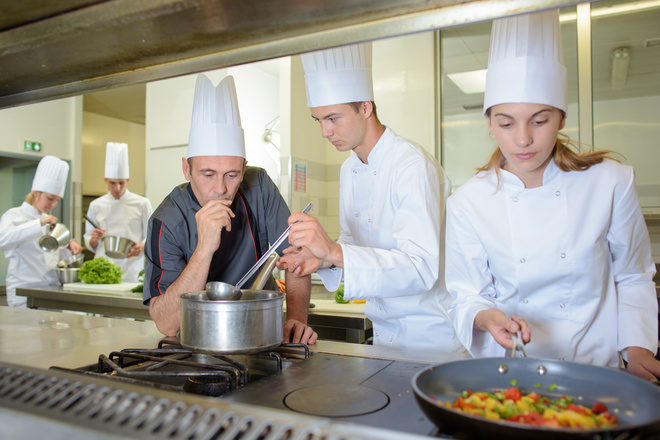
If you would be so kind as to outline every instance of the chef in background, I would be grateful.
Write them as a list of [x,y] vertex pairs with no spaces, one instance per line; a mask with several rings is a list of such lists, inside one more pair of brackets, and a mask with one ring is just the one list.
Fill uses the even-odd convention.
[[[187,156],[181,160],[184,177],[190,182],[176,187],[157,208],[149,222],[149,231],[145,252],[147,257],[143,298],[158,329],[166,335],[175,335],[180,329],[180,296],[185,293],[205,290],[206,282],[219,281],[235,285],[251,268],[285,230],[290,212],[278,189],[263,169],[247,166],[244,138],[233,77],[228,75],[215,88],[206,75],[197,75]],[[311,286],[311,276],[293,277],[286,275],[287,320],[284,324],[283,337],[285,342],[314,344],[317,338],[316,332],[306,325]],[[266,288],[278,289],[272,276]],[[285,243],[279,251],[289,244]]]
[[3,214],[0,220],[0,247],[9,261],[6,280],[8,306],[26,308],[27,298],[16,296],[16,287],[36,287],[59,283],[55,270],[60,260],[81,252],[82,246],[75,240],[70,240],[68,248],[52,252],[44,252],[38,244],[40,237],[44,235],[47,229],[57,225],[58,219],[48,213],[55,208],[64,194],[69,168],[66,162],[54,156],[43,156],[38,165],[30,192],[20,207],[12,208]]
[[[105,176],[104,180],[109,190],[107,194],[96,199],[91,202],[88,209],[87,217],[98,226],[104,229],[95,229],[90,222],[86,222],[86,230],[84,237],[86,247],[95,253],[95,258],[105,257],[117,264],[123,271],[123,282],[137,282],[139,273],[144,267],[144,245],[147,235],[147,224],[152,212],[150,201],[146,198],[130,192],[127,187],[129,180],[129,169],[128,144],[109,142],[106,147]],[[126,258],[120,259],[111,258],[106,255],[102,239],[103,235],[125,237],[137,244],[130,248]]]
[[279,261],[279,267],[301,275],[316,271],[329,291],[335,291],[344,277],[344,299],[366,299],[365,314],[373,323],[374,345],[428,349],[440,353],[460,352],[462,348],[456,338],[445,308],[452,302],[444,287],[444,221],[445,203],[451,184],[438,162],[421,147],[399,136],[379,121],[374,100],[371,66],[372,48],[371,42],[320,51],[302,55],[308,102],[312,117],[319,122],[322,136],[330,141],[338,151],[352,152],[341,167],[339,200],[341,234],[337,242],[331,239],[315,217],[296,212],[288,219],[291,226],[289,241],[292,246]]
[[489,162],[449,198],[447,212],[447,288],[457,297],[450,309],[460,340],[475,357],[502,356],[512,345],[511,333],[521,332],[528,355],[618,368],[622,356],[632,374],[654,381],[660,374],[660,362],[654,358],[658,345],[658,306],[653,278],[655,271],[649,237],[636,192],[633,168],[612,159],[610,151],[576,150],[567,137],[557,135],[566,122],[566,71],[563,61],[558,10],[499,19],[493,22],[484,107],[490,130],[498,145]]

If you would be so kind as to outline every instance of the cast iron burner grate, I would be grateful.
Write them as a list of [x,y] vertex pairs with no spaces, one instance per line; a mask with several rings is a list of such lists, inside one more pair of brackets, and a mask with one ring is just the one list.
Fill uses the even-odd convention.
[[159,341],[158,348],[152,349],[126,349],[99,356],[98,363],[71,370],[59,367],[50,368],[92,375],[99,375],[139,385],[147,385],[162,389],[217,397],[231,391],[236,390],[260,378],[282,373],[283,364],[307,359],[310,354],[308,346],[304,344],[282,344],[274,349],[247,355],[211,354],[198,352],[184,348],[177,342],[169,339]]

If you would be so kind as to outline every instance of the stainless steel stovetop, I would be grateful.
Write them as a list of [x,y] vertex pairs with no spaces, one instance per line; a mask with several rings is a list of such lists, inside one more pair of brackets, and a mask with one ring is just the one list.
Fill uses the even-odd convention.
[[[59,431],[51,426],[41,427],[46,419],[59,428],[72,425],[76,432],[93,431],[96,439],[100,432],[137,438],[293,439],[416,438],[441,437],[436,428],[425,416],[416,402],[411,385],[412,376],[429,364],[322,353],[309,353],[304,346],[278,348],[274,354],[264,353],[253,356],[231,356],[227,358],[189,353],[173,345],[147,353],[169,350],[163,361],[138,361],[122,351],[100,356],[98,365],[86,366],[74,370],[58,369],[27,371],[0,365],[0,406],[20,408],[36,416],[33,426],[55,433]],[[200,375],[234,383],[215,397],[199,396],[189,386],[191,377],[196,381]],[[187,363],[200,362],[213,366],[196,373]],[[144,378],[153,371],[164,374],[165,378]],[[0,410],[0,426],[6,426],[2,419],[8,413]],[[75,438],[65,429],[67,440]],[[248,371],[243,379],[243,365]],[[225,369],[231,372],[226,380]]]

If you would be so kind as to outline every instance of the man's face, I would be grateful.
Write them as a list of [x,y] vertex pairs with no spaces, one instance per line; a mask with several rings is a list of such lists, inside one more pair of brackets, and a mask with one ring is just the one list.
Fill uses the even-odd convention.
[[367,128],[365,114],[361,111],[357,111],[349,104],[338,104],[334,105],[310,108],[312,116],[320,124],[323,137],[327,139],[335,146],[338,151],[350,151],[363,144]]
[[243,157],[229,156],[198,156],[190,159],[191,165],[190,167],[187,160],[183,158],[183,170],[186,180],[190,181],[193,193],[202,207],[210,200],[217,199],[224,199],[233,201],[245,173],[247,161]]
[[109,191],[115,199],[119,199],[123,196],[126,191],[127,187],[126,186],[130,179],[112,179],[104,178],[107,185]]

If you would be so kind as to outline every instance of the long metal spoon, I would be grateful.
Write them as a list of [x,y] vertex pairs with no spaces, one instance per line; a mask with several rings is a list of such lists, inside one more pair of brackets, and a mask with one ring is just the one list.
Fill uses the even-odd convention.
[[[228,283],[218,282],[207,283],[206,290],[207,298],[211,300],[239,300],[242,296],[240,288],[252,275],[254,275],[268,259],[273,252],[279,247],[288,236],[291,225],[289,225],[285,231],[281,235],[243,277],[239,281],[235,286]],[[302,212],[307,213],[313,206],[310,202],[303,210]]]

